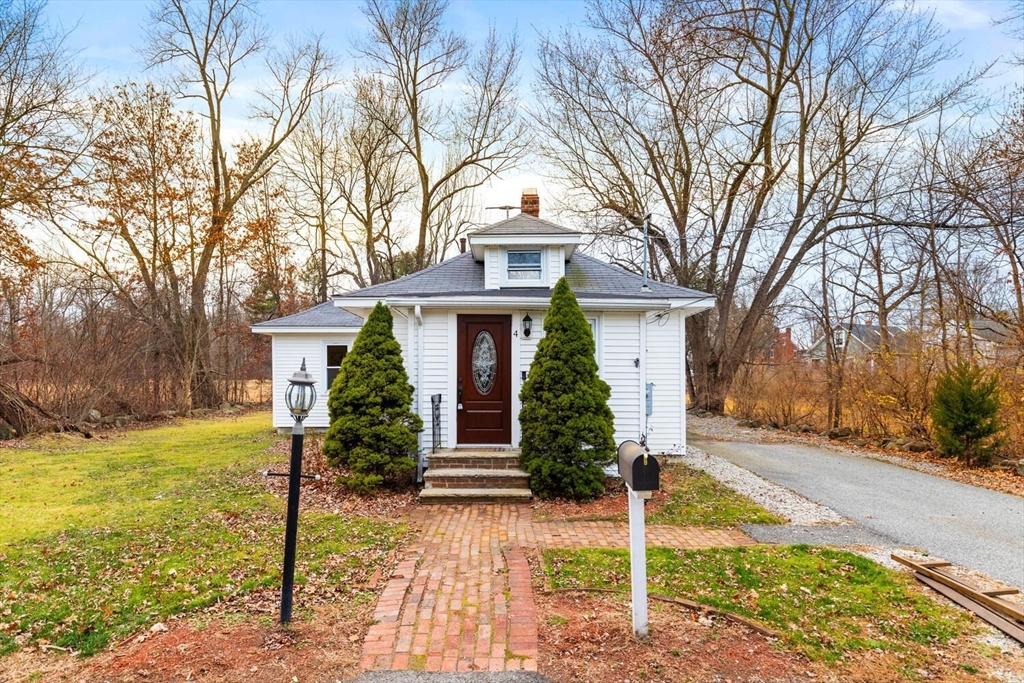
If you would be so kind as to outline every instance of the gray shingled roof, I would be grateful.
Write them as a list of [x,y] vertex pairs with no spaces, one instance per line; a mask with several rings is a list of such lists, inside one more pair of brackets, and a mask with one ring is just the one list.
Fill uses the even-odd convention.
[[469,233],[470,237],[476,236],[525,235],[551,235],[580,234],[576,231],[527,214],[519,214]]
[[[472,253],[464,253],[415,273],[391,282],[379,284],[336,296],[340,301],[347,298],[428,297],[440,295],[457,296],[512,296],[532,298],[550,298],[551,288],[484,289],[484,265],[474,260]],[[577,253],[566,265],[566,278],[578,297],[599,298],[661,299],[668,298],[708,298],[710,294],[664,283],[649,281],[650,292],[641,292],[642,276],[588,256]]]
[[251,327],[259,328],[294,327],[298,328],[307,327],[338,328],[360,328],[364,322],[362,318],[336,306],[331,300],[308,309],[292,315],[255,324]]

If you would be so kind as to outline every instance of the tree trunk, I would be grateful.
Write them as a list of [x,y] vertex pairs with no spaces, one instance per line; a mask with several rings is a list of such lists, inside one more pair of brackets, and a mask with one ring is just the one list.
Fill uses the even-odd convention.
[[212,367],[210,323],[204,308],[198,310],[194,309],[190,312],[190,324],[186,333],[187,338],[183,348],[187,358],[182,358],[182,365],[189,370],[190,408],[216,408],[221,404],[223,398],[214,380],[215,373]]
[[51,431],[64,432],[76,432],[81,433],[87,437],[91,436],[88,432],[84,432],[68,419],[50,412],[9,384],[0,382],[0,420],[13,427],[20,437],[30,433]]

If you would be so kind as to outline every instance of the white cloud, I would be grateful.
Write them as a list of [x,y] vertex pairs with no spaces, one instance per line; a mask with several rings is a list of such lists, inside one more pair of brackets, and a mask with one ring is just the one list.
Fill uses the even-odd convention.
[[976,29],[990,27],[994,18],[991,12],[992,6],[988,3],[969,0],[910,0],[909,7],[914,11],[924,13],[932,13],[937,21],[944,26],[952,30]]

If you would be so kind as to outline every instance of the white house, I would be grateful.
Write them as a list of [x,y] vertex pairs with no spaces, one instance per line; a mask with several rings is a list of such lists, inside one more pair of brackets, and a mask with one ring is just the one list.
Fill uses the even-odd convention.
[[[594,331],[600,376],[611,386],[610,406],[615,416],[615,442],[645,436],[653,452],[679,452],[685,445],[685,318],[713,306],[712,295],[655,281],[642,288],[643,277],[578,252],[580,233],[523,213],[468,234],[469,250],[433,266],[394,281],[335,296],[332,301],[291,316],[257,324],[252,331],[272,336],[274,426],[283,429],[293,425],[282,400],[288,379],[304,358],[322,396],[305,423],[314,428],[328,427],[325,393],[369,310],[380,300],[394,312],[394,332],[403,349],[405,366],[415,390],[414,407],[425,423],[420,439],[421,455],[436,447],[448,449],[465,446],[517,446],[520,438],[518,395],[540,338],[552,288],[565,275]],[[432,399],[439,404],[439,425],[432,418]]]

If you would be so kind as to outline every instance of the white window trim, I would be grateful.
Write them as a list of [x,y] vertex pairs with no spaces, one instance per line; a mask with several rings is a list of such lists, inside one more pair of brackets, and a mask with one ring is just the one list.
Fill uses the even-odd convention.
[[316,386],[318,395],[326,397],[330,390],[330,385],[327,380],[328,374],[328,346],[347,346],[346,356],[352,349],[354,339],[334,338],[332,339],[326,339],[322,341],[321,356],[321,375]]
[[[549,286],[549,282],[547,258],[548,256],[546,248],[540,247],[534,248],[528,247],[526,248],[510,248],[502,249],[499,261],[501,265],[500,282],[501,288],[545,288]],[[508,277],[508,252],[536,252],[540,254],[540,271],[541,275],[539,280],[510,280]]]

